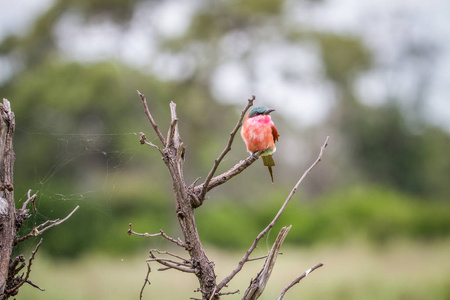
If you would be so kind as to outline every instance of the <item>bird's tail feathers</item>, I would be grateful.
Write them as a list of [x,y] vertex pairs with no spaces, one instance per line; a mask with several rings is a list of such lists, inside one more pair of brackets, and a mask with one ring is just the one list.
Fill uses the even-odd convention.
[[275,166],[275,163],[273,159],[272,155],[268,155],[266,156],[262,156],[262,158],[264,166],[272,167]]
[[266,156],[262,156],[263,161],[264,165],[268,167],[272,182],[272,183],[274,182],[273,178],[273,174],[272,167],[275,166],[275,163],[273,159],[272,155],[268,155]]

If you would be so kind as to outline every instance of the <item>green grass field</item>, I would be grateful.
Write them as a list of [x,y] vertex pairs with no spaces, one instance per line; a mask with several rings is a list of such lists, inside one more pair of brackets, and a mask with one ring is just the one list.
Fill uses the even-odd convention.
[[[385,300],[394,299],[450,299],[450,241],[427,243],[402,242],[375,248],[356,242],[338,246],[334,245],[324,245],[311,248],[285,248],[277,263],[264,295],[261,299],[275,299],[283,287],[316,263],[323,262],[324,266],[312,273],[289,291],[284,299],[381,299]],[[145,263],[146,253],[138,255],[118,257],[90,256],[71,261],[53,261],[45,257],[38,257],[33,266],[31,280],[46,290],[42,292],[29,286],[24,287],[16,299],[76,300],[105,299],[112,300],[139,299],[139,294],[147,268]],[[197,286],[196,278],[192,274],[180,273],[172,270],[161,272],[156,272],[157,268],[154,264],[150,279],[152,284],[145,289],[143,299],[188,299],[199,295],[193,291]],[[218,281],[227,275],[236,265],[243,252],[223,252],[216,249],[206,248],[211,260],[215,262]],[[240,299],[250,280],[258,271],[263,261],[248,262],[243,270],[231,283],[228,291],[241,290],[240,294],[226,296],[222,299]],[[267,254],[268,245],[263,244],[254,252],[255,256]]]

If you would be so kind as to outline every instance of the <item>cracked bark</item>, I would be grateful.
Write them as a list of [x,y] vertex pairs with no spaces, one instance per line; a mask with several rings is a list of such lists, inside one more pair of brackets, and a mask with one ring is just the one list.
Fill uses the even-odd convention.
[[16,228],[15,224],[16,220],[14,197],[12,185],[13,183],[13,168],[15,160],[15,156],[12,144],[12,140],[15,124],[15,119],[14,114],[11,110],[9,101],[4,99],[0,106],[0,223],[0,299],[4,299],[4,292],[6,288],[10,260],[16,232]]
[[171,117],[172,121],[169,130],[165,148],[163,151],[163,160],[168,168],[172,179],[172,183],[176,205],[176,214],[185,240],[184,241],[191,258],[195,274],[197,276],[204,299],[220,299],[216,296],[210,297],[214,292],[216,284],[216,276],[214,270],[214,263],[209,260],[206,254],[198,234],[194,216],[194,208],[192,203],[190,194],[184,180],[183,173],[184,154],[185,149],[178,131],[178,124],[176,114],[176,104],[172,102],[170,105],[171,111]]

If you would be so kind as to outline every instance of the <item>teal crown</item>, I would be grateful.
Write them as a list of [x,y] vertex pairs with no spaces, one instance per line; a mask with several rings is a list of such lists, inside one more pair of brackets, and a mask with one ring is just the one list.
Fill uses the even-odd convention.
[[249,115],[250,118],[253,117],[260,115],[267,115],[276,110],[272,108],[262,107],[257,107],[252,109]]

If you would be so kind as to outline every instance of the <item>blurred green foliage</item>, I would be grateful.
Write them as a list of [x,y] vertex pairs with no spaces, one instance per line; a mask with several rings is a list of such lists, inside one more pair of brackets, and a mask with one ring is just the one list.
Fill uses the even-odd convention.
[[[306,203],[297,197],[293,199],[273,230],[277,232],[281,226],[293,225],[285,243],[308,246],[319,243],[340,243],[356,238],[378,245],[382,245],[390,241],[405,239],[424,241],[436,240],[450,237],[450,210],[447,203],[431,202],[424,206],[422,200],[383,186],[360,185],[355,187],[343,188],[329,193],[311,203]],[[272,220],[285,198],[280,192],[263,198],[253,199],[247,204],[235,203],[224,200],[209,204],[214,208],[198,212],[198,223],[201,235],[205,240],[225,248],[249,247],[251,242],[262,229]]]
[[335,82],[344,86],[349,85],[362,71],[366,70],[370,67],[372,58],[370,53],[358,38],[332,34],[316,34],[316,38],[317,38],[322,50],[322,57],[326,71],[328,77]]

